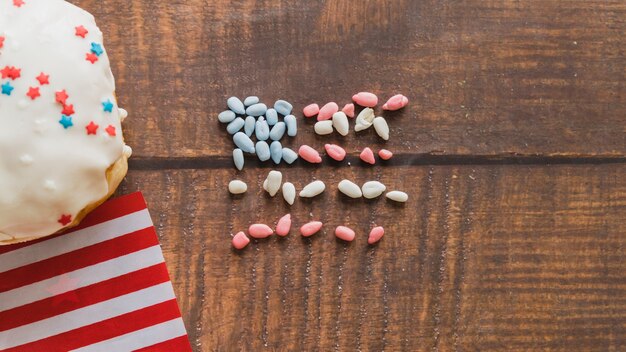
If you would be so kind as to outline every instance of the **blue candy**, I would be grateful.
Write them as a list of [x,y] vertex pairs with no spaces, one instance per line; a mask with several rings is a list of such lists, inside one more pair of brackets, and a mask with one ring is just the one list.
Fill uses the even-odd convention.
[[284,118],[285,125],[286,123],[288,137],[289,136],[294,138],[297,134],[297,121],[295,116],[293,115],[289,115]]
[[260,141],[256,143],[256,153],[260,161],[265,161],[269,160],[271,156],[270,153],[270,148],[266,141]]
[[228,110],[221,112],[218,116],[218,120],[223,123],[229,123],[233,121],[236,117],[236,115],[233,111],[229,110]]
[[260,118],[256,123],[255,133],[257,140],[264,141],[268,139],[270,134],[269,126],[266,121],[262,118]]
[[266,122],[267,121],[269,126],[275,126],[278,121],[278,114],[276,110],[274,109],[268,109],[265,114],[266,118]]
[[241,115],[245,114],[245,109],[244,105],[239,98],[235,97],[231,97],[227,100],[227,104],[230,110],[231,110],[237,114]]
[[277,141],[275,141],[271,143],[270,148],[271,157],[274,163],[278,165],[281,161],[283,157],[283,152],[281,143]]
[[255,152],[255,148],[254,143],[245,133],[241,132],[237,132],[233,137],[233,141],[237,147],[241,149],[244,152],[249,153],[253,153]]
[[265,114],[267,110],[267,106],[266,105],[261,103],[257,103],[247,108],[245,111],[246,114],[252,116],[257,117],[261,116]]
[[283,160],[285,160],[288,164],[292,164],[294,162],[298,159],[298,154],[294,151],[289,148],[286,148],[286,147],[282,149],[282,154]]
[[233,160],[235,165],[237,169],[241,171],[243,169],[244,165],[244,157],[243,153],[241,149],[234,149],[233,152]]
[[284,135],[286,130],[286,126],[284,122],[278,122],[271,130],[269,135],[272,140],[276,141],[281,140]]
[[279,100],[275,102],[274,108],[276,111],[284,116],[290,115],[292,111],[293,107],[289,102],[283,100]]
[[228,133],[232,135],[241,130],[245,123],[243,119],[239,117],[228,124],[227,129]]
[[255,118],[251,116],[247,116],[245,120],[244,131],[245,134],[249,137],[251,137],[254,132],[255,128],[256,120]]

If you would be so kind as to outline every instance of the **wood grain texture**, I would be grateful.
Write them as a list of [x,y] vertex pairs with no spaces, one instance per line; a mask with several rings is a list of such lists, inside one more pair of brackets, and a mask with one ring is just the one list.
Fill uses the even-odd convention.
[[[401,91],[413,100],[406,112],[389,115],[394,138],[387,145],[398,152],[453,155],[580,155],[624,157],[626,150],[626,78],[625,61],[626,3],[620,0],[561,1],[439,0],[348,0],[314,1],[307,0],[165,1],[78,0],[74,1],[94,13],[106,36],[106,44],[117,79],[120,104],[132,113],[126,124],[126,135],[134,147],[136,157],[169,157],[226,156],[232,149],[232,144],[221,142],[228,135],[215,119],[230,95],[258,95],[267,103],[283,97],[292,101],[298,110],[312,102],[324,103],[333,100],[345,105],[354,92],[367,89],[386,97]],[[348,137],[346,144],[362,146],[376,142],[371,130],[358,138]],[[316,144],[309,133],[297,138],[296,144]]]
[[[285,177],[299,188],[314,177],[326,181],[330,188],[318,199],[299,201],[290,209],[281,198],[269,198],[259,189],[266,173],[252,168],[241,174],[228,170],[132,171],[120,192],[144,191],[159,233],[191,339],[200,351],[315,351],[452,351],[519,351],[540,350],[563,351],[618,351],[626,349],[626,320],[626,182],[624,165],[583,166],[461,166],[362,168],[355,166],[328,170],[297,168],[283,170]],[[256,221],[272,224],[287,211],[292,213],[296,227],[313,218],[326,222],[322,234],[304,240],[294,230],[288,238],[256,241],[239,254],[230,247],[230,235]],[[390,187],[407,191],[412,199],[403,207],[384,200],[348,200],[336,192],[336,185],[343,177],[360,181],[379,179]],[[236,176],[248,182],[251,191],[243,197],[231,197],[224,188],[226,182]],[[348,225],[359,233],[351,245],[333,239],[333,228],[338,225]],[[388,233],[378,246],[371,247],[366,244],[366,234],[373,224],[384,225]]]
[[[72,0],[97,16],[116,75],[120,105],[130,110],[124,135],[135,152],[129,175],[118,193],[142,190],[148,200],[195,351],[626,351],[626,137],[626,75],[625,64],[626,2],[618,0],[326,0],[184,0],[162,1]],[[324,143],[339,142],[349,148],[351,168],[328,162],[317,168],[302,164],[279,168],[298,188],[317,177],[332,187],[322,197],[287,207],[281,199],[269,199],[259,188],[271,166],[249,161],[244,172],[236,172],[231,165],[232,142],[216,118],[229,96],[259,95],[267,103],[285,97],[299,110],[308,103],[336,100],[341,106],[360,90],[371,90],[385,98],[400,91],[413,100],[406,110],[387,115],[393,139],[383,144],[371,130],[345,138],[313,136],[312,121],[301,122],[301,134],[285,144],[294,147],[307,143],[321,150]],[[256,241],[239,254],[230,248],[230,235],[256,221],[271,223],[290,211],[297,225],[314,218],[327,223],[321,235],[304,240],[294,232],[287,238]],[[342,177],[360,182],[376,179],[409,193],[412,201],[401,207],[385,201],[344,200],[335,190]],[[364,146],[394,150],[396,158],[385,166],[365,167],[355,158]],[[358,239],[349,246],[332,238],[336,225],[349,225],[357,231]],[[384,225],[389,233],[378,246],[367,247],[365,235],[374,224]],[[226,183],[236,177],[248,182],[251,191],[241,198],[227,195]]]

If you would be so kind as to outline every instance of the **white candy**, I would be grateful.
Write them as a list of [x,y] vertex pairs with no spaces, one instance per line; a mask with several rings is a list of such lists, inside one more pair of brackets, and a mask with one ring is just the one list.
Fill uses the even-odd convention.
[[321,135],[328,135],[333,133],[333,122],[330,120],[326,120],[324,121],[320,121],[315,124],[314,129],[316,134]]
[[346,114],[345,113],[340,111],[340,112],[335,113],[332,118],[332,123],[333,127],[337,130],[337,132],[343,136],[346,136],[349,132],[349,122]]
[[324,182],[318,180],[311,183],[304,187],[302,191],[299,193],[300,197],[307,198],[311,198],[316,196],[324,192],[326,187],[324,183]]
[[376,117],[373,122],[373,125],[377,133],[381,138],[385,140],[389,140],[389,136],[390,132],[389,127],[386,121],[383,117]]
[[352,182],[348,180],[343,180],[339,183],[338,187],[339,191],[351,198],[361,198],[363,195],[361,190],[359,186]]
[[282,189],[282,193],[285,200],[289,205],[293,205],[295,201],[296,194],[296,190],[295,186],[291,183],[287,182],[283,184]]
[[403,203],[408,201],[408,194],[405,193],[400,191],[394,191],[387,193],[386,196],[389,199],[394,201]]
[[242,194],[246,192],[248,188],[246,183],[242,181],[238,180],[234,180],[229,183],[229,184],[228,188],[230,193],[233,194]]
[[272,170],[268,175],[265,181],[264,180],[263,188],[269,193],[271,197],[273,197],[277,194],[281,187],[282,181],[282,172]]
[[375,118],[374,110],[370,108],[366,108],[360,112],[356,119],[355,131],[357,132],[365,130],[372,126],[373,122]]
[[362,191],[363,195],[366,199],[372,199],[378,197],[383,194],[386,190],[386,186],[383,184],[377,181],[370,181],[365,183],[362,187]]

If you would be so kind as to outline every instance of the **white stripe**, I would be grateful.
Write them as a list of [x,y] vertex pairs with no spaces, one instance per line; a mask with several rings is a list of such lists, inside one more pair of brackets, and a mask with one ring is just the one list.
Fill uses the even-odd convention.
[[[14,289],[6,292],[0,293],[0,312],[31,303],[67,292],[71,291],[126,274],[164,262],[160,246],[156,245],[145,249],[80,269],[58,276]],[[73,283],[67,287],[56,288],[62,282],[68,282]]]
[[151,287],[69,312],[9,330],[0,333],[0,349],[5,349],[44,339],[62,333],[141,309],[176,298],[170,281]]
[[122,236],[152,226],[152,222],[148,210],[145,209],[140,211],[80,230],[55,238],[22,248],[0,255],[0,273],[43,260]]
[[73,351],[74,352],[105,352],[114,351],[119,352],[132,351],[176,338],[187,334],[181,317],[166,322],[136,331],[121,336],[84,347]]

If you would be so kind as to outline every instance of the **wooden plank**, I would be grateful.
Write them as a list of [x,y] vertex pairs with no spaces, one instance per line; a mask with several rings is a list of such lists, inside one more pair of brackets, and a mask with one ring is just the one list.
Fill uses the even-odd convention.
[[[626,165],[535,166],[404,166],[381,168],[344,167],[331,169],[293,168],[283,170],[285,178],[299,187],[314,178],[325,180],[330,188],[318,199],[297,202],[291,209],[280,198],[270,199],[259,190],[265,171],[249,169],[238,175],[231,169],[203,170],[131,171],[119,192],[144,191],[163,244],[163,248],[192,342],[197,350],[317,350],[430,351],[434,350],[497,351],[555,350],[618,351],[626,349],[626,228],[623,221],[626,217]],[[247,227],[253,221],[272,223],[285,212],[291,212],[297,226],[312,218],[327,222],[322,234],[307,240],[293,232],[288,238],[256,241],[239,254],[230,248],[230,234]],[[344,177],[361,182],[377,178],[391,187],[407,191],[412,199],[403,207],[382,200],[346,200],[336,193],[336,183]],[[225,190],[227,182],[236,176],[248,182],[251,191],[243,197],[230,197]],[[332,231],[336,225],[349,225],[359,233],[355,242],[348,245],[334,239]],[[387,235],[378,246],[368,247],[364,235],[374,223],[386,226]]]
[[[220,142],[229,138],[216,119],[228,96],[254,94],[271,103],[278,98],[289,98],[299,110],[310,102],[324,103],[333,99],[346,104],[354,92],[369,89],[385,97],[402,91],[414,101],[405,112],[389,115],[393,138],[387,146],[400,153],[430,153],[450,155],[535,155],[624,157],[626,152],[625,131],[626,101],[624,55],[626,24],[626,2],[618,0],[534,0],[526,1],[504,0],[451,0],[313,1],[307,0],[169,1],[75,0],[77,4],[93,12],[106,35],[106,45],[117,79],[120,104],[131,112],[124,131],[137,156],[175,158],[230,155],[232,144]],[[371,130],[357,138],[353,135],[341,142],[356,147],[379,143]],[[312,133],[302,133],[292,144],[322,145],[327,139],[316,138]],[[310,132],[312,123],[305,123]]]

